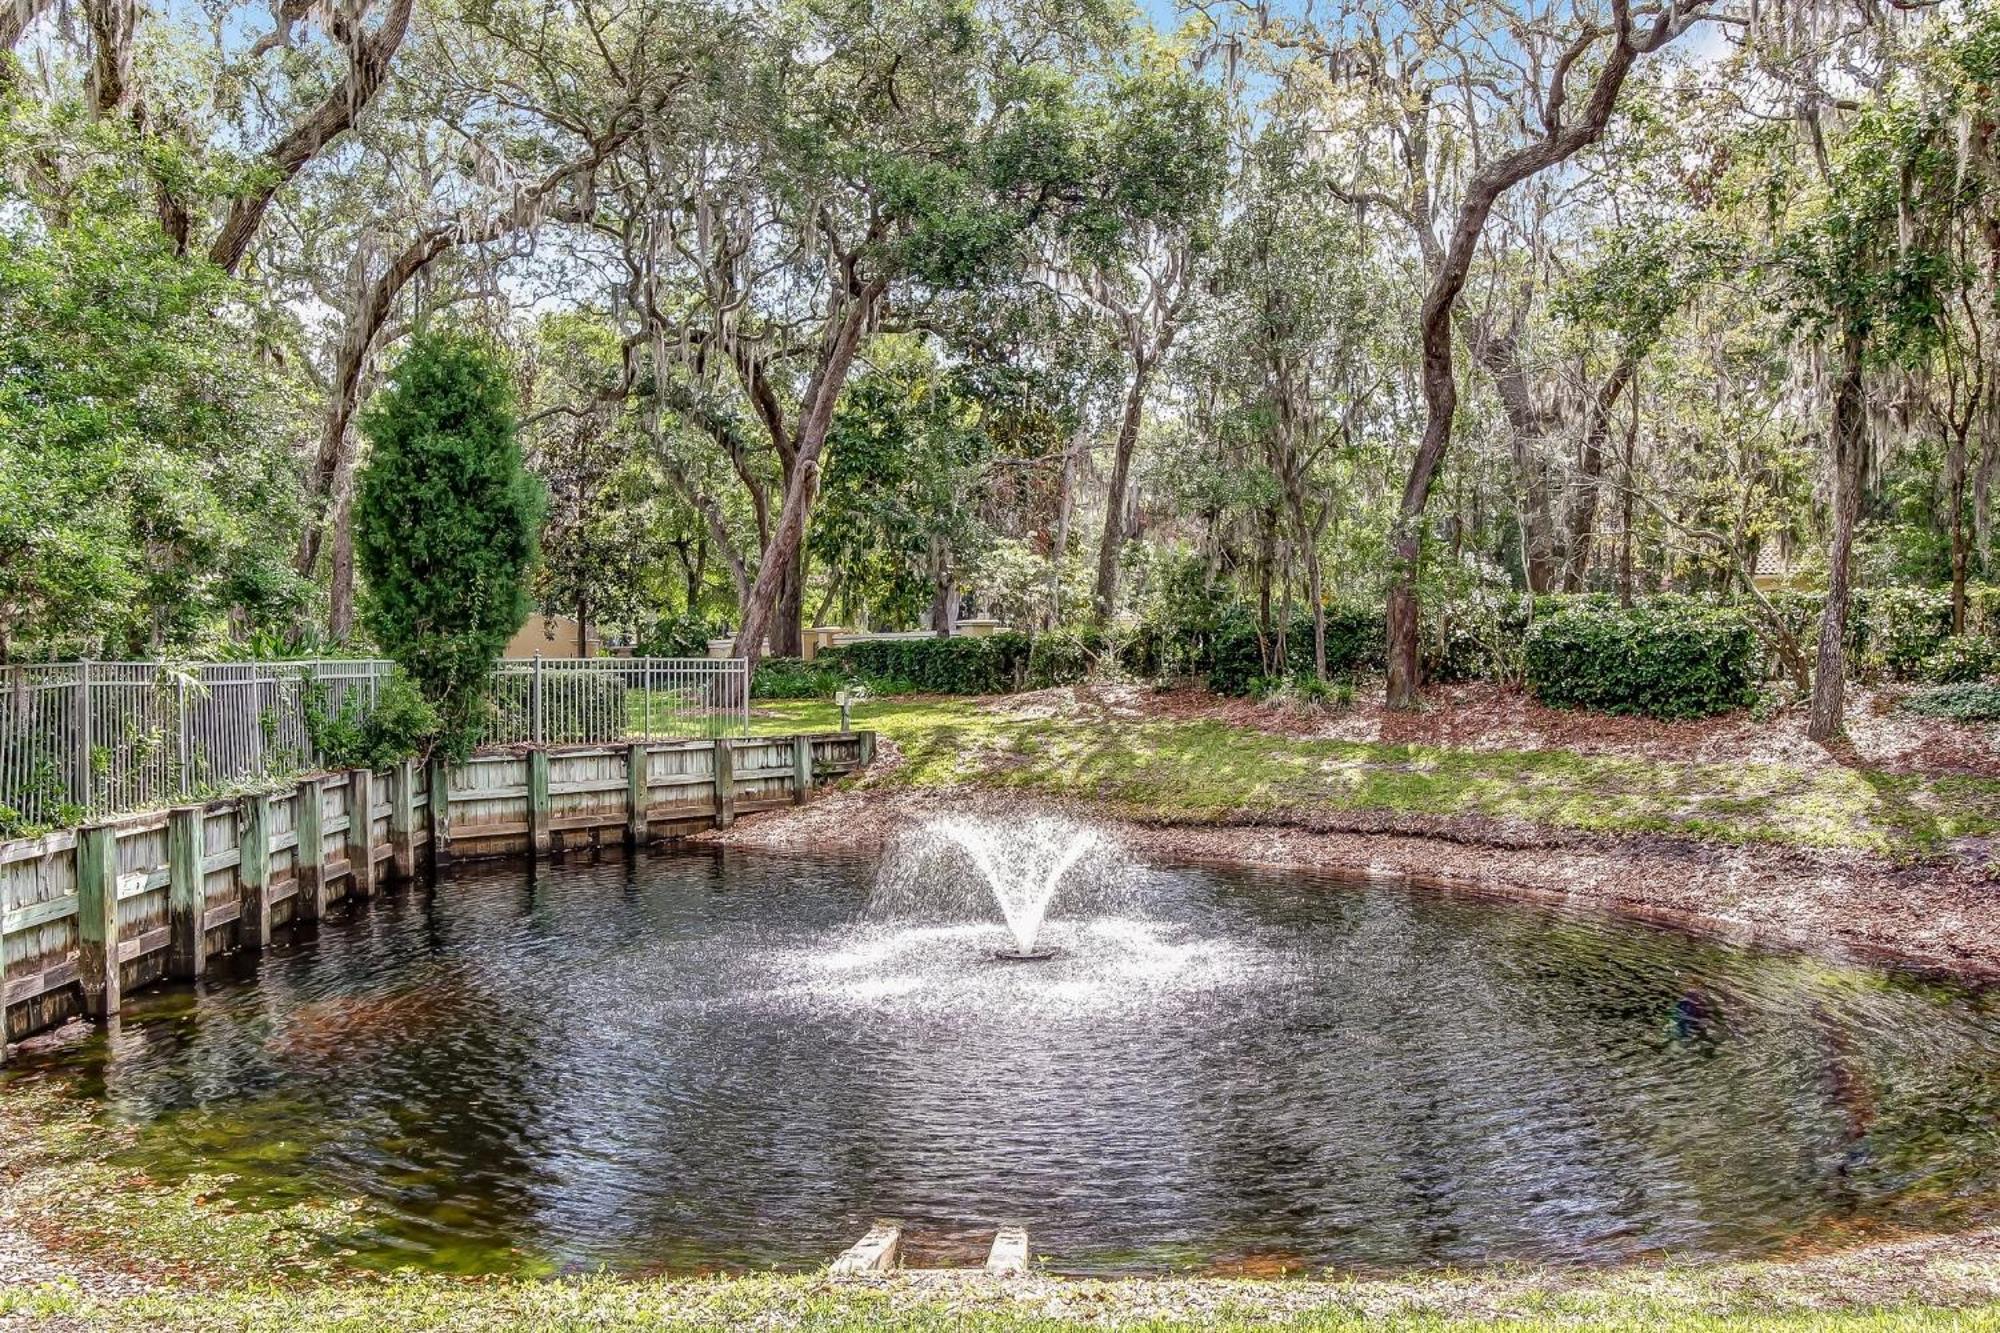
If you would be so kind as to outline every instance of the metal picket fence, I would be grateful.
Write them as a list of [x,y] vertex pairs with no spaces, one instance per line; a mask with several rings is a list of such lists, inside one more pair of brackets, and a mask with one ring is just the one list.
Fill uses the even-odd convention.
[[[392,665],[381,659],[206,663],[86,661],[0,668],[0,827],[63,823],[243,788],[310,769],[319,762],[306,721],[312,700],[329,715],[367,716]],[[495,671],[493,717],[482,738],[485,744],[611,742],[628,739],[735,735],[748,731],[748,673],[743,659],[612,658],[569,660],[536,658],[503,661]]]

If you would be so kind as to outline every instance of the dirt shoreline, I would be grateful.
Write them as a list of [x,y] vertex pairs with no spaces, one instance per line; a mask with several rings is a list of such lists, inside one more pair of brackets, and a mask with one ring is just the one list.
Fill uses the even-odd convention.
[[1967,863],[1901,863],[1871,853],[1756,844],[1724,845],[1662,835],[1618,836],[1569,832],[1503,821],[1303,810],[1192,822],[1163,819],[1098,801],[1032,799],[979,787],[912,789],[893,784],[896,750],[886,743],[876,771],[796,808],[745,816],[729,830],[700,835],[700,840],[743,848],[877,852],[895,837],[938,815],[1057,811],[1105,827],[1143,860],[1282,869],[1615,916],[1734,943],[1782,948],[1840,960],[1886,965],[1983,984],[2000,983],[2000,883]]

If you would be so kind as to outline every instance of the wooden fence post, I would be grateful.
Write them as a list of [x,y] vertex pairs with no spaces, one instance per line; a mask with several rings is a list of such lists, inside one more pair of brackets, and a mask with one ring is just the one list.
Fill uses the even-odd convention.
[[80,828],[77,833],[79,972],[86,1014],[97,1021],[118,1013],[121,1002],[121,964],[118,929],[118,858],[115,828],[101,825]]
[[734,822],[734,794],[733,747],[729,738],[721,737],[714,740],[713,761],[715,800],[714,820],[716,828],[729,828]]
[[373,773],[366,769],[356,769],[349,772],[349,822],[346,841],[349,872],[349,899],[371,898],[376,890],[372,842]]
[[392,770],[390,831],[391,859],[391,873],[396,881],[409,881],[415,875],[415,814],[414,793],[416,770],[413,760],[405,759]]
[[794,737],[793,747],[794,769],[794,799],[796,804],[803,804],[808,800],[812,786],[813,772],[812,739],[809,735],[802,734]]
[[324,797],[321,777],[304,778],[298,783],[294,824],[297,840],[294,853],[296,895],[294,921],[318,921],[322,917],[326,900],[323,867],[323,831]]
[[650,792],[648,779],[649,753],[645,742],[632,742],[627,749],[628,781],[628,813],[626,836],[628,843],[641,844],[647,841]]
[[206,932],[203,925],[206,912],[203,843],[204,808],[200,806],[180,806],[169,811],[168,840],[169,978],[177,980],[194,980],[204,974],[206,962]]
[[260,951],[269,946],[271,932],[269,904],[270,865],[270,795],[259,794],[244,797],[239,807],[238,827],[239,859],[238,878],[240,909],[237,945],[246,950]]
[[858,732],[858,758],[859,766],[865,768],[873,762],[875,756],[876,742],[876,734],[872,729]]
[[527,758],[528,791],[527,806],[531,854],[535,856],[546,854],[550,847],[550,762],[548,752],[539,748],[529,752]]
[[429,761],[426,825],[433,865],[442,853],[449,838],[450,822],[449,767],[443,755],[434,753]]

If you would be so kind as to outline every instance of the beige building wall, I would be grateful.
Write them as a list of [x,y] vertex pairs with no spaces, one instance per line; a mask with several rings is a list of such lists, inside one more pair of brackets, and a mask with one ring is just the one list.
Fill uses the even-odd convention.
[[529,658],[539,654],[546,658],[572,658],[596,656],[603,652],[605,644],[594,629],[586,632],[584,651],[578,652],[577,620],[572,615],[549,616],[533,612],[508,643],[504,656],[508,658]]

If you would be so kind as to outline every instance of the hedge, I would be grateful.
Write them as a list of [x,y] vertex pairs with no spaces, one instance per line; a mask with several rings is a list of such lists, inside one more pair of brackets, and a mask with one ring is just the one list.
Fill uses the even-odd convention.
[[1902,707],[1907,711],[1925,716],[1967,722],[2000,722],[2000,684],[1974,683],[1961,683],[1940,686],[1920,691],[1905,700]]
[[[1207,660],[1200,671],[1211,689],[1220,694],[1249,695],[1283,680],[1300,681],[1315,678],[1313,619],[1309,611],[1295,616],[1286,627],[1286,660],[1278,670],[1267,670],[1264,655],[1269,639],[1260,640],[1256,617],[1247,605],[1230,607],[1211,639]],[[1340,603],[1326,607],[1326,666],[1329,677],[1350,676],[1359,671],[1381,669],[1385,662],[1385,630],[1382,610],[1358,604]]]
[[979,638],[935,638],[863,641],[823,652],[815,661],[842,668],[850,676],[884,692],[917,692],[951,694],[994,694],[1020,689],[1025,682],[1031,643],[1027,635],[1008,633]]
[[[1762,666],[1748,606],[1664,595],[1625,609],[1606,593],[1507,596],[1476,606],[1426,605],[1421,664],[1426,682],[1521,679],[1551,704],[1666,717],[1702,716],[1745,705]],[[1269,637],[1260,640],[1254,608],[1220,596],[1180,598],[1168,613],[1121,633],[1086,628],[980,638],[871,640],[824,652],[810,664],[790,658],[762,662],[751,692],[759,698],[825,697],[852,680],[884,693],[990,694],[1076,683],[1109,666],[1140,679],[1196,678],[1221,694],[1249,696],[1313,677],[1311,614],[1297,612],[1286,626],[1287,658],[1276,670],[1266,665]],[[1951,637],[1949,590],[1897,587],[1857,590],[1849,629],[1850,668],[1861,672],[1934,682],[1971,680],[2000,670],[2000,588],[1973,586],[1969,635]],[[1336,680],[1383,669],[1385,657],[1382,608],[1374,604],[1339,602],[1326,608],[1328,674]],[[1809,650],[1821,599],[1812,593],[1777,593],[1770,600]]]
[[829,697],[846,683],[847,675],[837,662],[809,661],[793,657],[767,657],[759,661],[752,681],[751,696],[760,699],[808,699]]
[[1754,633],[1740,610],[1661,598],[1653,603],[1629,608],[1566,607],[1536,621],[1525,641],[1526,682],[1538,699],[1551,706],[1672,719],[1708,716],[1748,706],[1754,698],[1759,666]]

